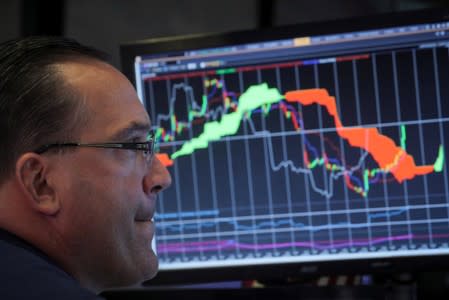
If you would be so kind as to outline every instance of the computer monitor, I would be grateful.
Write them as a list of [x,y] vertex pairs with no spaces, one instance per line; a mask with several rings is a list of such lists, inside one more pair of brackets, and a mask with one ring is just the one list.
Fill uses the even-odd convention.
[[151,118],[160,148],[157,158],[169,169],[173,179],[172,187],[162,193],[157,204],[155,245],[160,261],[160,271],[153,284],[249,279],[276,280],[309,275],[356,272],[427,270],[447,267],[449,258],[449,170],[446,155],[449,145],[449,10],[403,13],[251,31],[147,40],[121,45],[122,69],[133,83]]

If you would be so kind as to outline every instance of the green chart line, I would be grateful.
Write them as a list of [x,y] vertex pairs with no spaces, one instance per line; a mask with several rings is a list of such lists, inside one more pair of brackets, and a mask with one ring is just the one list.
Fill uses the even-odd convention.
[[[437,158],[433,166],[435,172],[442,172],[444,165],[444,149],[442,145],[441,146],[440,144]],[[400,128],[401,132],[400,143],[401,141],[401,146],[405,151],[406,149],[406,130],[405,125],[401,125]],[[364,186],[367,186],[366,182]],[[367,180],[364,181],[367,182]]]
[[401,125],[400,127],[401,131],[401,140],[400,138],[401,144],[401,148],[405,150],[406,150],[406,132],[405,125]]
[[238,98],[239,105],[237,111],[224,115],[219,122],[217,121],[208,122],[204,124],[204,131],[198,137],[194,138],[187,142],[177,151],[171,155],[171,159],[175,159],[181,156],[189,155],[198,149],[206,148],[210,142],[218,140],[224,136],[234,135],[238,130],[245,113],[249,113],[253,110],[264,105],[270,105],[281,101],[283,97],[276,88],[269,88],[265,82],[261,84],[252,86]]
[[443,170],[444,164],[444,149],[442,145],[440,145],[439,148],[438,156],[434,164],[434,171],[436,172],[440,172]]

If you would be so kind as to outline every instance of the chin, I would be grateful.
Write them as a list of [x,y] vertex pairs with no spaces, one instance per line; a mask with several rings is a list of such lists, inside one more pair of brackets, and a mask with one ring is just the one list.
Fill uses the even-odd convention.
[[152,256],[154,257],[152,257],[149,265],[150,265],[144,277],[144,281],[147,280],[149,280],[153,278],[157,275],[159,268],[159,263],[157,257],[153,251]]
[[144,251],[145,255],[141,257],[140,261],[136,261],[136,268],[138,268],[136,274],[138,278],[137,279],[138,282],[142,282],[154,278],[158,272],[159,264],[158,259],[155,253],[151,247],[148,250],[148,248]]
[[158,271],[159,263],[157,257],[154,252],[150,248],[150,251],[146,251],[144,256],[135,255],[134,257],[136,258],[132,264],[127,266],[122,272],[117,272],[118,276],[116,278],[116,282],[109,284],[109,288],[118,287],[123,287],[130,286],[142,283],[155,277]]

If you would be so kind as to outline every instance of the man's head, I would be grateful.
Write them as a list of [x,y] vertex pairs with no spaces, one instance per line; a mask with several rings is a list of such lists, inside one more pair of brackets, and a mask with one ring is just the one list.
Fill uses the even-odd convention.
[[37,154],[36,149],[48,144],[73,143],[142,143],[146,141],[150,127],[150,121],[132,86],[124,76],[104,61],[101,53],[69,40],[53,38],[29,38],[23,40],[11,41],[0,46],[0,135],[2,146],[0,152],[0,227],[15,233],[44,251],[85,286],[94,290],[135,283],[152,277],[157,269],[157,259],[150,246],[154,231],[154,224],[150,221],[154,213],[156,197],[159,192],[170,184],[170,175],[156,157],[148,161],[144,151],[109,148],[81,147],[54,147]]

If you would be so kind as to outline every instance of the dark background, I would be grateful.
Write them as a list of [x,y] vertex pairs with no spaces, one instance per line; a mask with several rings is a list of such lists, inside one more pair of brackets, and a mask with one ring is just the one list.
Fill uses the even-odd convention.
[[71,37],[107,52],[112,55],[112,63],[119,68],[119,43],[124,42],[157,37],[189,34],[233,31],[307,22],[338,19],[364,15],[449,6],[449,0],[307,0],[233,0],[219,1],[197,0],[167,0],[161,1],[147,0],[7,0],[1,0],[0,5],[0,42],[22,36],[41,34],[62,35]]

